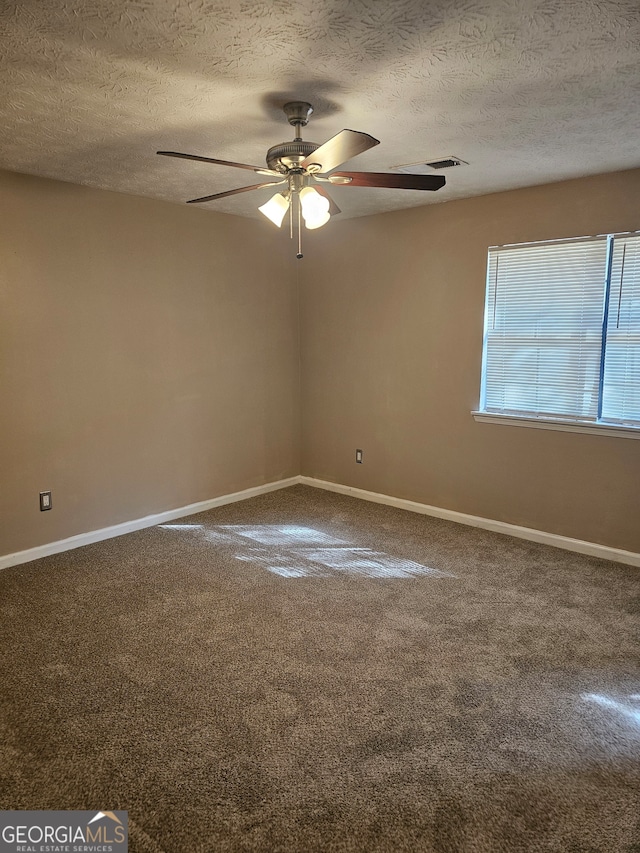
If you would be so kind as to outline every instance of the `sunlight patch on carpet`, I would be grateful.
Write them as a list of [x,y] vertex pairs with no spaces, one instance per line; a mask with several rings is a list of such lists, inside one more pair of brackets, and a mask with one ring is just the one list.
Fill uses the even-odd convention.
[[312,528],[294,525],[221,525],[218,529],[242,536],[265,545],[278,545],[289,546],[301,543],[319,545],[342,545],[348,543]]
[[305,549],[305,558],[337,571],[360,574],[369,577],[392,578],[404,578],[419,575],[444,576],[446,574],[410,560],[391,556],[383,552],[379,552],[366,548],[355,548]]
[[159,524],[162,529],[178,532],[201,532],[210,544],[233,545],[239,550],[234,555],[235,559],[262,567],[273,574],[286,578],[323,577],[338,573],[370,578],[391,579],[405,579],[419,576],[442,577],[453,577],[453,575],[401,557],[355,545],[317,529],[300,525],[259,524],[255,525],[229,524],[207,527],[201,524]]
[[400,579],[420,576],[443,577],[451,577],[451,575],[404,558],[393,557],[385,553],[365,548],[350,547],[318,548],[300,548],[275,555],[266,549],[253,548],[235,555],[238,560],[262,565],[270,572],[286,578],[317,577],[327,576],[332,573],[341,573],[371,578]]
[[613,711],[623,718],[629,719],[640,726],[640,696],[633,694],[625,697],[625,701],[621,701],[602,694],[592,693],[582,694],[583,699]]

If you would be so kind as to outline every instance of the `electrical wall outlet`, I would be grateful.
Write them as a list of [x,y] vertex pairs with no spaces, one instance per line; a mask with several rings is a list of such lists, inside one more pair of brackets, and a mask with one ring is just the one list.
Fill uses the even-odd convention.
[[363,453],[362,449],[356,449],[356,455],[355,462],[361,464],[363,461]]
[[50,490],[46,491],[40,492],[39,498],[40,502],[40,511],[46,511],[52,509],[52,494]]

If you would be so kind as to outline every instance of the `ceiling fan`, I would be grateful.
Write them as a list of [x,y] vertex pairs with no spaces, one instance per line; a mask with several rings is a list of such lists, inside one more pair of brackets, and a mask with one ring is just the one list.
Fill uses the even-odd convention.
[[321,145],[302,139],[301,128],[307,125],[314,108],[308,102],[292,101],[284,105],[283,110],[289,122],[296,130],[295,140],[271,146],[266,155],[267,168],[196,155],[167,151],[157,151],[160,155],[211,163],[249,170],[258,174],[278,179],[188,200],[189,204],[203,203],[249,191],[286,184],[286,188],[278,192],[258,209],[280,228],[286,214],[290,212],[290,233],[293,238],[295,221],[298,241],[297,257],[302,259],[301,234],[302,219],[307,229],[315,229],[327,223],[332,215],[339,214],[340,210],[322,184],[357,187],[373,187],[436,191],[445,184],[445,177],[438,175],[397,174],[372,172],[332,171],[345,162],[379,144],[379,140],[363,132],[344,129]]

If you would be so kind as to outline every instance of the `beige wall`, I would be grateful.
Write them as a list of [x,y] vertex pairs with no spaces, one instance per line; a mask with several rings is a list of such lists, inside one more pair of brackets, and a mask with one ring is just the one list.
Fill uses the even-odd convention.
[[[338,223],[319,233],[302,267],[301,302],[303,474],[446,508],[640,552],[640,441],[635,440],[476,423],[469,412],[478,406],[483,324],[486,252],[490,245],[640,228],[640,169],[447,203]],[[364,464],[354,464],[355,447],[364,449]],[[334,191],[338,203],[349,192],[366,192],[346,189]]]
[[[9,553],[296,474],[299,470],[299,426],[298,315],[297,294],[288,247],[274,241],[270,224],[14,174],[1,173],[0,190],[0,555]],[[53,489],[53,511],[39,512],[38,492]]]
[[[299,473],[460,511],[640,552],[640,441],[475,423],[469,412],[478,402],[487,245],[639,228],[640,170],[340,222],[306,237],[305,260],[296,263],[289,241],[265,223],[9,173],[0,176],[0,556]],[[37,492],[52,488],[54,510],[40,514]],[[364,448],[364,465],[354,464],[355,447]],[[302,341],[302,377],[299,373],[298,333]],[[300,410],[303,416],[300,464]]]

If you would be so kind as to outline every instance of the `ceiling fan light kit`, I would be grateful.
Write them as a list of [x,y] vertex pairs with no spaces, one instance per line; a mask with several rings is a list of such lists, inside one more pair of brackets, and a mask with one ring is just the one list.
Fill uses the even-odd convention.
[[303,217],[305,222],[305,226],[309,229],[315,229],[320,227],[328,222],[330,218],[329,206],[330,207],[329,199],[321,195],[312,186],[305,186],[300,192],[300,199]]
[[273,196],[264,204],[257,209],[278,227],[281,227],[284,217],[289,210],[290,202],[288,191],[287,194],[277,193]]
[[157,151],[162,155],[228,166],[252,171],[257,174],[280,179],[243,187],[190,200],[190,204],[207,202],[245,192],[277,185],[287,184],[287,189],[278,192],[257,209],[279,228],[289,211],[291,238],[296,232],[298,245],[296,256],[302,259],[301,232],[302,219],[307,229],[314,230],[326,224],[332,216],[341,211],[321,183],[339,186],[366,187],[424,190],[439,190],[445,183],[444,176],[356,172],[333,172],[337,167],[361,153],[379,144],[378,140],[366,133],[344,129],[321,145],[302,139],[301,129],[307,125],[314,108],[304,100],[285,103],[283,110],[289,123],[295,128],[296,134],[292,141],[280,143],[269,148],[266,156],[267,168],[201,156],[168,151]]

